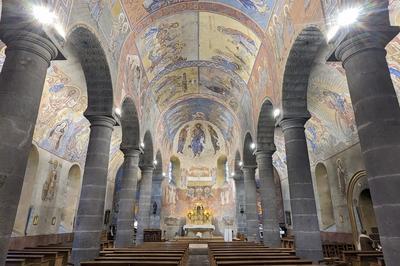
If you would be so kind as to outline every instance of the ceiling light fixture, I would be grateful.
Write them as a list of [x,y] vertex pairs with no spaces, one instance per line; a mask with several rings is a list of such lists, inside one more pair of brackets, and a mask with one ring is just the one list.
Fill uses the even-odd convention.
[[256,147],[256,144],[255,143],[251,143],[250,146],[250,147],[253,151]]
[[157,159],[156,161],[155,159],[153,162],[154,165],[157,165],[158,163]]
[[39,5],[32,7],[32,12],[35,19],[41,23],[45,25],[49,25],[54,23],[55,22],[57,17],[55,13],[51,12],[47,7]]
[[239,161],[238,165],[241,166],[243,165],[243,162],[241,161]]
[[140,146],[141,148],[145,148],[145,144],[142,142],[141,141]]

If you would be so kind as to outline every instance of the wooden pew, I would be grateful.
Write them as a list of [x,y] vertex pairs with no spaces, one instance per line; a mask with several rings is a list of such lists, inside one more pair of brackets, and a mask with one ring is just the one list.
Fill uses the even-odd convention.
[[50,251],[30,250],[10,250],[9,252],[8,250],[8,255],[44,255],[47,260],[48,258],[49,262],[49,266],[63,266],[63,256],[61,255],[56,251],[52,252]]
[[238,244],[231,244],[232,242],[227,243],[209,244],[209,255],[210,261],[212,266],[223,265],[312,265],[312,261],[308,260],[303,260],[296,256],[294,250],[290,248],[269,248],[259,244],[246,242]]
[[7,258],[5,264],[7,266],[26,266],[27,264],[25,263],[25,259],[20,259],[22,258],[17,259],[11,258]]
[[383,252],[379,251],[343,251],[342,260],[343,261],[347,264],[349,264],[353,266],[368,266],[372,263],[376,265],[378,265],[379,261],[378,258],[383,258]]
[[49,247],[29,247],[24,249],[24,250],[33,251],[56,252],[63,257],[62,261],[62,265],[64,265],[64,266],[68,264],[68,260],[70,256],[72,249],[71,247],[59,247],[51,246]]
[[19,259],[24,260],[25,265],[29,265],[46,266],[50,266],[50,259],[46,258],[45,255],[39,255],[41,254],[36,255],[20,254],[11,254],[7,255],[7,259]]
[[104,248],[104,250],[100,252],[100,256],[93,261],[84,262],[80,265],[143,265],[186,265],[188,254],[188,243],[181,243],[149,242],[139,246],[128,248]]

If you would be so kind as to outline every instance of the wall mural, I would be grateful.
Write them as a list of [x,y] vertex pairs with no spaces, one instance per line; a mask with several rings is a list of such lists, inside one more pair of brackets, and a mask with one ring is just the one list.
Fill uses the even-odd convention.
[[118,59],[120,51],[124,41],[130,30],[130,25],[120,2],[121,1],[103,0],[85,0],[90,13],[91,18],[94,20],[97,25],[99,30],[107,41],[107,46],[109,51],[113,56],[114,59]]

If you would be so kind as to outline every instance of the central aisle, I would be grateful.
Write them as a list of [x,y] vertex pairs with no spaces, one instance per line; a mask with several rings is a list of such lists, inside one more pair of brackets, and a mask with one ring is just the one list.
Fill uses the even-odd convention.
[[189,261],[188,265],[191,266],[209,266],[210,264],[208,256],[208,244],[189,244]]

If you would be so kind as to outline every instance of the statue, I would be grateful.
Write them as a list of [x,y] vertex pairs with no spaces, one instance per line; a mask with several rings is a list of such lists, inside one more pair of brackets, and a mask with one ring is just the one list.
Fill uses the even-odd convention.
[[211,213],[209,210],[205,210],[202,204],[198,203],[194,208],[187,213],[187,218],[189,219],[189,223],[192,224],[211,224],[211,217],[212,219]]
[[153,204],[153,214],[154,216],[157,212],[157,208],[158,208],[156,201],[154,201]]

